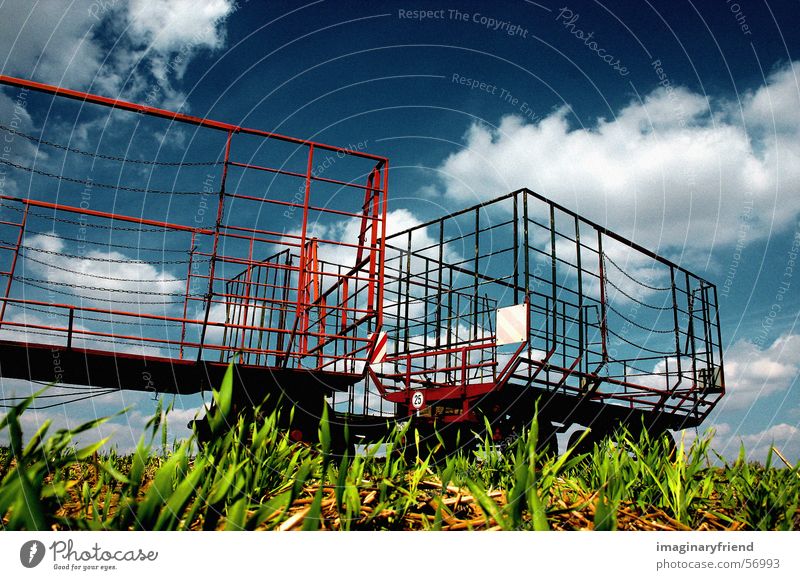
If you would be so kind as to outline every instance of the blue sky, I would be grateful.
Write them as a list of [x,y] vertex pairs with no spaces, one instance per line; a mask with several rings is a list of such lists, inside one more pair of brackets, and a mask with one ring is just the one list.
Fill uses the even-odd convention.
[[[617,4],[581,1],[559,2],[264,2],[239,0],[94,2],[14,1],[0,3],[0,71],[7,74],[181,110],[189,113],[334,144],[356,146],[390,158],[390,204],[421,221],[525,185],[665,255],[718,285],[729,392],[703,426],[717,429],[717,449],[734,455],[741,440],[759,458],[772,441],[789,459],[800,460],[800,397],[796,388],[800,360],[800,266],[794,265],[800,221],[800,85],[797,79],[797,3],[659,2]],[[154,405],[146,395],[122,393],[53,411],[61,424],[133,404],[134,412],[107,428],[123,448]],[[197,396],[177,401],[176,426],[196,412]],[[0,119],[13,116],[14,92],[0,91]],[[185,145],[176,137],[164,146],[178,151]],[[39,127],[34,104],[27,125]]]

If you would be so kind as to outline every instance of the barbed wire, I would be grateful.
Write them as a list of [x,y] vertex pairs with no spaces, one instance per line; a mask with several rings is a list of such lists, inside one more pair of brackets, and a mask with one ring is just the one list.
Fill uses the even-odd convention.
[[115,288],[92,286],[63,282],[24,277],[25,276],[15,276],[14,279],[23,282],[29,281],[36,283],[42,283],[66,287],[84,289],[94,291],[145,295],[166,296],[184,296],[183,293],[134,290]]
[[[139,259],[129,259],[103,258],[103,257],[69,254],[21,244],[20,249],[48,254],[66,258],[113,263],[130,264],[163,265],[188,264],[190,260],[167,260],[154,262],[150,262]],[[201,263],[210,261],[210,258],[198,258],[191,261],[195,263]]]
[[[28,409],[33,411],[44,410],[64,405],[114,393],[119,391],[119,389],[109,388],[104,391],[93,392],[70,400],[57,403],[53,403],[46,405],[40,405],[28,407]],[[12,408],[16,405],[9,405],[0,403],[0,408]],[[62,395],[66,397],[71,395]],[[0,401],[4,401],[1,398]]]
[[639,280],[633,277],[624,270],[615,262],[604,252],[603,255],[603,259],[611,263],[615,268],[632,281],[646,288],[656,291],[665,291],[672,290],[672,286],[666,287],[661,287],[650,285]]
[[[151,305],[164,305],[183,304],[184,300],[151,301],[114,299],[107,297],[98,298],[89,296],[89,297],[77,295],[81,298],[91,300],[120,304]],[[17,277],[15,275],[14,279],[25,283],[30,287],[57,294],[75,297],[76,293],[63,291],[36,283],[37,282],[44,282],[46,285],[52,282],[45,280],[44,281],[31,278]],[[188,297],[195,298],[202,298],[202,295],[189,294]],[[122,292],[133,294],[141,294],[141,293],[119,290]],[[58,283],[58,285],[69,286],[68,284]]]
[[[76,321],[94,321],[112,325],[118,325],[159,328],[169,329],[169,324],[178,324],[177,322],[165,320],[158,322],[145,322],[123,321],[95,317],[89,316],[85,316],[81,310],[76,310]],[[25,310],[47,314],[53,316],[60,316],[65,317],[69,316],[69,312],[59,312],[43,308],[38,308],[28,304],[11,302],[10,301],[9,306]],[[115,316],[112,312],[108,316]]]
[[615,313],[622,318],[627,322],[637,327],[642,330],[649,332],[660,334],[668,334],[676,332],[674,329],[666,330],[655,329],[646,327],[637,323],[623,314],[615,308],[608,302],[606,305],[608,309]]
[[205,192],[195,191],[180,191],[151,189],[101,183],[93,180],[85,180],[56,174],[15,163],[9,160],[0,158],[0,163],[17,169],[46,177],[90,187],[95,188],[138,193],[146,193],[162,195],[203,195]]
[[670,356],[676,354],[674,350],[668,351],[655,350],[632,342],[623,336],[617,333],[611,329],[607,327],[607,332],[631,346],[638,349],[645,351],[652,354],[659,355]]
[[[125,231],[146,233],[150,232],[173,233],[186,233],[185,231],[173,230],[167,227],[143,228],[144,227],[137,228],[109,225],[96,224],[63,218],[58,218],[51,214],[47,214],[30,211],[28,213],[28,217],[37,217],[53,221],[54,222],[80,226],[81,227],[119,231]],[[0,203],[0,207],[4,207],[19,213],[22,213],[26,210],[7,204]]]
[[[61,271],[82,276],[106,280],[127,282],[140,284],[143,283],[155,283],[176,282],[181,280],[175,279],[136,279],[107,276],[91,272],[84,272],[79,270],[75,270],[67,268],[36,259],[23,253],[26,259],[32,262],[52,268]],[[147,262],[139,262],[143,264]]]
[[190,251],[181,249],[160,248],[139,246],[118,244],[113,244],[109,242],[102,242],[69,237],[47,232],[26,229],[26,233],[33,235],[43,236],[72,242],[83,243],[105,247],[132,250],[153,252],[174,253],[180,253],[185,254]]
[[139,160],[102,154],[78,149],[45,140],[39,137],[35,137],[2,124],[0,124],[0,130],[16,135],[35,143],[49,146],[58,149],[90,157],[133,164],[139,164],[161,166],[214,166],[221,165],[223,161],[191,162],[172,162],[148,160]]
[[[90,336],[84,336],[80,330],[73,330],[73,341],[77,343],[81,342],[88,343],[105,343],[128,346],[134,346],[139,348],[159,351],[162,347],[142,344],[143,340],[137,341],[129,339],[125,340],[117,338],[106,338]],[[4,331],[28,334],[34,334],[65,339],[68,333],[67,329],[55,329],[46,331],[44,330],[30,329],[26,327],[12,326],[7,328],[3,328]],[[73,344],[73,347],[81,348],[86,347],[86,345]],[[50,346],[61,346],[57,344],[44,343]]]
[[672,306],[667,307],[662,305],[661,307],[648,304],[628,294],[614,283],[607,279],[605,281],[614,288],[630,300],[644,307],[659,311],[663,311],[672,310]]

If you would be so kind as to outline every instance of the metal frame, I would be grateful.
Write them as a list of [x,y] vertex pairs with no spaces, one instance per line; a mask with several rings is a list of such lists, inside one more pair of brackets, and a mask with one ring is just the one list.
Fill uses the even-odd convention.
[[[232,360],[255,382],[279,386],[315,383],[326,395],[339,390],[350,417],[398,419],[411,416],[454,423],[479,421],[479,415],[497,415],[498,401],[531,400],[529,395],[544,396],[558,408],[555,418],[565,420],[579,407],[664,418],[663,426],[699,425],[726,391],[715,286],[665,258],[525,188],[386,237],[388,159],[379,156],[0,75],[0,84],[163,120],[224,136],[221,158],[213,163],[216,203],[213,226],[158,219],[29,197],[0,195],[1,209],[20,213],[20,220],[0,220],[0,231],[15,231],[16,241],[0,242],[0,257],[9,261],[0,315],[0,330],[24,335],[24,340],[0,340],[0,371],[9,377],[50,380],[55,370],[40,362],[55,351],[93,371],[75,370],[68,378],[74,382],[163,391],[200,390],[185,384],[204,375],[209,382]],[[64,222],[116,232],[126,230],[138,233],[142,249],[148,236],[188,259],[168,262],[149,251],[130,259],[92,257],[96,260],[140,264],[186,264],[185,276],[170,279],[182,292],[149,291],[139,291],[137,300],[113,298],[108,286],[34,278],[19,270],[18,257],[77,276],[83,273],[70,269],[82,256],[30,246],[25,237]],[[516,345],[498,345],[494,318],[499,307],[525,304],[527,339]],[[358,178],[323,176],[314,167],[319,154],[366,163]],[[78,179],[3,160],[14,171],[51,179],[39,195]],[[301,210],[299,230],[259,225],[259,215]],[[288,145],[287,162],[262,162],[261,149],[275,143]],[[378,331],[386,330],[391,347],[385,360],[370,365]],[[159,191],[118,182],[114,191],[135,195],[191,193]],[[357,224],[356,241],[331,234],[333,222]],[[120,367],[129,372],[157,370],[158,384],[122,377]],[[272,179],[263,193],[238,186],[253,175]],[[148,306],[173,304],[182,314],[148,312]],[[427,403],[415,410],[411,398],[422,391]],[[301,194],[291,199],[285,183],[294,183]],[[291,168],[289,160],[302,154],[302,168]],[[77,149],[39,140],[70,153]],[[119,247],[110,235],[106,251]],[[137,308],[109,306],[118,303],[135,303]],[[127,159],[98,156],[124,164]],[[163,165],[193,165],[183,160]]]
[[[545,396],[565,396],[577,405],[589,402],[615,406],[642,415],[666,417],[672,425],[688,426],[700,424],[725,392],[715,286],[684,268],[534,192],[522,189],[482,204],[433,220],[387,238],[386,292],[395,315],[385,326],[394,347],[384,364],[369,371],[374,386],[384,399],[398,404],[399,414],[416,415],[409,402],[415,391],[423,389],[429,413],[445,422],[475,421],[475,411],[499,393],[537,392]],[[516,348],[498,349],[492,324],[497,308],[525,302],[529,311],[529,337]]]
[[[91,351],[97,376],[114,375],[115,350],[138,349],[145,367],[148,359],[225,363],[235,359],[245,366],[262,369],[266,378],[284,371],[313,371],[317,380],[338,386],[361,379],[374,332],[381,328],[382,276],[389,162],[386,158],[348,149],[15,78],[0,75],[0,84],[28,89],[53,96],[55,104],[64,98],[104,107],[170,121],[170,126],[196,125],[199,140],[221,132],[225,138],[223,158],[213,164],[217,184],[214,226],[199,227],[188,220],[149,219],[119,211],[101,211],[73,204],[2,194],[0,200],[4,210],[22,213],[16,244],[0,246],[0,253],[12,257],[0,311],[0,324],[6,333],[17,333],[30,348],[36,348],[37,332],[52,349]],[[139,246],[162,246],[189,259],[169,262],[156,253],[137,252],[137,257],[118,261],[164,269],[164,264],[187,263],[183,279],[173,271],[170,280],[183,286],[183,293],[139,292],[171,297],[160,301],[180,307],[182,314],[147,312],[133,292],[112,295],[106,286],[80,277],[79,264],[95,258],[70,254],[69,250],[50,252],[25,244],[26,222],[39,232],[57,231],[58,222],[81,222],[85,228],[100,228],[112,232],[127,228],[138,232]],[[18,272],[17,260],[20,255],[66,272],[80,283],[64,284],[43,276],[39,279]],[[356,243],[330,235],[312,235],[310,225],[356,219],[362,232]],[[76,180],[73,176],[48,173],[31,164],[9,163],[12,172],[42,179],[52,191]],[[349,269],[320,269],[316,253],[353,253]],[[118,182],[115,193],[141,199],[142,207],[151,191],[136,182]],[[281,230],[270,217],[282,211],[296,214],[301,231]],[[254,274],[275,278],[282,301],[265,298],[266,286]],[[342,170],[334,168],[323,176],[315,169],[323,155],[334,155]],[[128,160],[96,155],[94,159],[119,165],[121,175]],[[283,264],[260,259],[266,252],[290,256]],[[306,154],[305,171],[293,170],[291,159]],[[291,198],[292,182],[303,188],[302,201]],[[343,321],[342,312],[354,317],[347,324],[327,325],[326,319]],[[267,184],[257,192],[236,185],[253,182]],[[194,165],[189,158],[172,163],[178,168]],[[35,318],[37,309],[48,316],[45,324]],[[113,306],[120,301],[137,305],[128,309]],[[228,312],[224,321],[213,316],[223,308]],[[37,181],[36,195],[50,197]],[[182,387],[161,384],[156,388],[167,391]],[[69,156],[76,149],[56,143]],[[157,305],[160,300],[143,298],[144,304]],[[205,289],[201,294],[190,290],[198,284]],[[272,143],[284,144],[281,150],[270,149]],[[310,284],[317,284],[315,293],[308,293]],[[45,299],[55,293],[66,299]],[[3,376],[11,372],[6,363]],[[277,159],[269,164],[260,159]]]

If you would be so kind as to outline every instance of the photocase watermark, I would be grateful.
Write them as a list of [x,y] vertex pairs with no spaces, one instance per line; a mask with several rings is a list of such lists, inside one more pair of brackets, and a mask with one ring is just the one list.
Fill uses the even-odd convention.
[[41,541],[31,540],[24,543],[20,549],[20,563],[27,568],[34,568],[42,563],[49,550],[52,560],[52,566],[53,570],[74,571],[110,571],[119,569],[119,563],[131,563],[138,562],[143,563],[156,561],[159,555],[159,551],[147,550],[142,548],[126,549],[109,549],[102,547],[96,542],[88,548],[76,547],[72,539],[54,541],[47,549]]
[[467,12],[456,9],[398,9],[398,19],[421,21],[430,20],[447,20],[474,24],[495,32],[502,32],[509,36],[516,36],[527,39],[529,34],[528,29],[519,24],[485,15],[479,12]]
[[526,101],[512,94],[509,90],[494,84],[478,79],[467,77],[458,73],[451,74],[451,82],[457,84],[465,86],[472,90],[478,90],[496,97],[505,103],[513,107],[528,120],[534,122],[541,120],[542,116],[535,112],[534,108]]
[[30,540],[23,544],[20,550],[20,561],[23,566],[27,568],[34,568],[40,564],[45,557],[46,551],[44,544],[37,540]]
[[555,17],[556,21],[561,23],[566,29],[592,51],[596,53],[598,57],[609,65],[615,71],[623,77],[627,76],[631,72],[621,63],[620,59],[609,53],[605,48],[601,47],[594,38],[594,31],[586,32],[576,27],[576,24],[580,18],[580,14],[567,7],[562,7]]
[[120,0],[96,0],[90,4],[87,10],[89,16],[97,21],[102,21],[109,12],[122,3]]

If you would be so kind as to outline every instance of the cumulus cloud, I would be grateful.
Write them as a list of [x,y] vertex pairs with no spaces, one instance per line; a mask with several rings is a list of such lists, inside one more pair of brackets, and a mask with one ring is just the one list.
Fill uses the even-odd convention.
[[0,23],[0,54],[6,55],[2,68],[4,74],[14,74],[39,80],[77,87],[87,87],[100,71],[104,56],[102,48],[95,39],[94,20],[90,19],[88,13],[91,2],[78,2],[70,6],[58,0],[44,0],[34,3],[18,0],[13,0],[2,5]]
[[146,97],[150,105],[181,106],[185,95],[174,86],[183,76],[190,61],[204,50],[216,50],[223,46],[226,34],[225,22],[235,9],[234,0],[132,0],[128,2],[77,0],[68,4],[55,0],[41,0],[35,3],[13,0],[0,6],[0,54],[8,55],[1,67],[3,74],[10,74],[76,89],[88,89],[110,95],[136,99]]
[[[793,465],[800,461],[800,429],[796,426],[785,423],[776,424],[756,433],[742,433],[737,431],[728,423],[718,423],[710,426],[705,434],[713,435],[711,448],[728,462],[733,462],[738,456],[743,445],[747,461],[758,461],[763,463],[773,447]],[[698,436],[692,431],[685,431],[683,435],[687,448]],[[784,463],[773,453],[772,461],[775,466],[782,467]]]
[[[83,256],[69,257],[64,241],[54,236],[32,235],[24,240],[26,265],[29,270],[45,277],[47,281],[80,297],[92,304],[114,309],[118,301],[129,301],[141,305],[161,305],[181,299],[185,289],[185,281],[168,274],[155,263],[133,258],[120,252],[91,250]],[[53,254],[64,253],[59,260],[49,259]]]
[[778,338],[767,348],[761,348],[746,339],[738,340],[725,352],[725,373],[727,393],[722,403],[725,409],[733,410],[746,408],[758,400],[784,392],[792,386],[800,373],[800,334],[784,334]]
[[[57,395],[55,399],[41,399],[19,417],[26,442],[48,419],[52,422],[49,435],[60,429],[73,429],[93,419],[107,417],[108,421],[77,436],[74,443],[79,447],[107,438],[108,442],[102,447],[105,452],[115,447],[119,453],[131,453],[144,433],[147,422],[154,415],[155,405],[150,394],[122,391],[104,394],[76,404],[69,403],[38,411],[36,407],[66,401],[76,395],[56,387],[48,391],[47,395]],[[187,425],[189,421],[204,414],[203,405],[197,405],[197,400],[178,397],[174,407],[166,416],[168,444],[187,439],[192,434]],[[0,391],[3,397],[28,396],[41,387],[22,382],[2,379],[0,383]],[[0,431],[0,444],[8,444],[8,431]],[[120,409],[134,408],[119,416]],[[157,435],[154,445],[159,447],[161,440]],[[0,411],[0,419],[6,414]]]
[[442,177],[440,193],[463,204],[487,199],[526,186],[650,247],[672,250],[699,249],[735,242],[737,231],[732,227],[748,202],[753,202],[755,214],[750,222],[754,238],[789,225],[800,210],[800,121],[800,99],[796,77],[796,65],[790,63],[771,75],[764,86],[744,94],[739,102],[716,101],[681,87],[660,88],[624,106],[613,118],[600,118],[590,126],[575,127],[569,107],[562,107],[534,124],[514,115],[504,116],[496,127],[476,122],[466,131],[464,148],[446,158],[438,169]]
[[149,45],[150,49],[163,53],[178,52],[188,45],[198,48],[217,49],[224,43],[225,31],[222,25],[224,21],[234,9],[233,3],[227,0],[207,0],[201,3],[194,0],[130,0],[128,10],[128,17],[130,24],[129,35],[140,42]]

